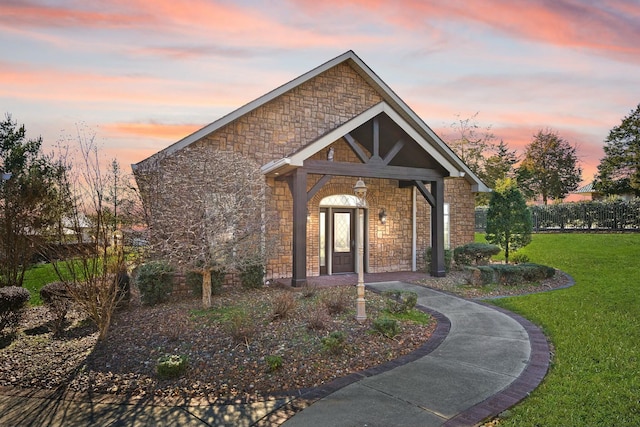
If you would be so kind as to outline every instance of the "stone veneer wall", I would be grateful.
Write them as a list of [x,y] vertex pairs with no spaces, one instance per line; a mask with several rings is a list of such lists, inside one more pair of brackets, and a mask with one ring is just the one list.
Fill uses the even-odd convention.
[[[327,132],[341,125],[381,101],[379,94],[347,64],[341,64],[241,117],[193,144],[161,160],[163,168],[171,172],[157,188],[161,209],[174,215],[170,223],[179,224],[181,219],[191,211],[190,206],[200,202],[199,191],[214,191],[220,180],[235,178],[231,176],[222,176],[215,170],[207,170],[207,162],[224,152],[235,152],[245,157],[248,165],[259,166],[291,154]],[[369,272],[407,270],[411,269],[411,189],[400,189],[396,180],[368,180]],[[266,205],[267,217],[274,219],[266,233],[270,256],[267,267],[267,278],[291,277],[292,263],[292,198],[286,182],[267,177],[269,199]],[[473,196],[465,180],[446,180],[445,200],[451,202],[457,197],[462,204],[451,204],[451,226],[452,246],[473,241]],[[349,177],[335,177],[308,203],[309,211],[307,242],[307,275],[319,275],[318,232],[319,201],[325,196],[335,194],[352,194],[354,179]],[[427,202],[418,194],[418,260],[422,260],[422,253],[429,241],[429,210]],[[337,141],[334,145],[336,161],[359,161],[344,142]],[[387,211],[387,223],[383,225],[378,221],[378,212],[382,207]],[[308,189],[312,186],[320,176],[308,175]],[[325,158],[326,153],[318,153],[315,158]],[[144,193],[144,179],[139,179],[139,183]],[[162,230],[152,231],[162,235]]]

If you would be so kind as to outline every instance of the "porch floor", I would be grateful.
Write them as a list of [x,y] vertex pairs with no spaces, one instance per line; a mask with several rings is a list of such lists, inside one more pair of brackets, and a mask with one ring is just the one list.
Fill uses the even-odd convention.
[[[368,273],[364,273],[364,284],[383,282],[396,281],[410,282],[431,276],[428,273],[422,272],[402,271],[400,272]],[[358,278],[357,273],[347,273],[343,274],[326,275],[307,277],[307,284],[323,287],[342,285],[356,285]],[[290,285],[291,283],[291,278],[277,279],[276,281]]]

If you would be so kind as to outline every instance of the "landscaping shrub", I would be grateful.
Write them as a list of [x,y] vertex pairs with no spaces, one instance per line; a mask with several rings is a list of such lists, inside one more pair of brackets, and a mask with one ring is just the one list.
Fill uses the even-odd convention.
[[173,268],[165,262],[159,261],[146,263],[141,265],[138,270],[135,281],[140,291],[142,302],[148,305],[154,305],[162,302],[167,301],[173,288]]
[[[445,272],[450,272],[452,263],[453,255],[453,251],[449,249],[444,249],[444,260]],[[431,264],[432,252],[432,248],[428,247],[425,251],[424,255],[425,267],[425,272],[429,273]]]
[[263,264],[256,264],[252,265],[248,265],[240,268],[240,279],[243,287],[250,289],[254,289],[261,288],[264,283],[264,278],[265,270]]
[[158,377],[162,379],[167,379],[176,378],[182,375],[186,371],[188,364],[188,360],[186,356],[182,355],[166,355],[159,358],[156,365],[156,369]]
[[309,299],[314,297],[317,293],[318,286],[315,284],[309,284],[308,282],[304,284],[304,285],[301,292],[303,297]]
[[235,341],[247,343],[252,338],[256,331],[256,327],[247,312],[243,310],[235,310],[230,314],[226,324],[227,331]]
[[519,265],[523,268],[523,274],[525,281],[530,282],[538,282],[547,279],[552,278],[555,274],[555,269],[549,266],[532,263],[524,263]]
[[202,286],[203,278],[201,273],[196,271],[188,271],[185,275],[185,282],[188,288],[191,289],[194,296],[201,297],[202,295]]
[[284,291],[276,295],[272,304],[272,320],[281,319],[285,319],[289,317],[295,310],[297,303],[293,294],[291,291]]
[[6,327],[14,328],[19,324],[30,297],[29,293],[25,288],[14,286],[0,287],[0,332]]
[[510,261],[514,264],[518,264],[529,263],[530,261],[529,257],[525,254],[519,253],[515,253],[510,257]]
[[73,300],[69,290],[70,284],[65,282],[52,282],[42,287],[40,291],[40,297],[44,304],[52,315],[53,319],[51,323],[53,332],[57,335],[63,331],[67,313],[71,306]]
[[412,309],[416,306],[418,297],[417,293],[410,291],[390,290],[383,293],[386,298],[386,307],[389,312],[397,314],[398,313],[405,313]]
[[[198,297],[202,297],[203,274],[199,271],[188,271],[185,276],[185,281],[187,285],[192,291],[193,295]],[[222,268],[211,270],[211,294],[214,295],[220,294],[226,275],[226,270]]]
[[498,246],[484,243],[471,243],[454,248],[454,257],[455,261],[458,266],[473,265],[485,265],[489,263],[491,257],[500,253],[500,249]]
[[346,339],[346,334],[341,331],[333,331],[327,336],[322,338],[321,341],[324,350],[332,354],[340,354],[344,350]]
[[283,360],[282,356],[278,355],[268,355],[265,357],[265,361],[270,371],[272,372],[282,368],[283,364]]
[[323,307],[319,306],[314,308],[307,312],[306,319],[307,328],[311,330],[326,330],[331,319],[326,311]]
[[331,292],[327,294],[323,300],[323,302],[327,310],[330,315],[335,315],[343,313],[347,310],[348,304],[348,292],[347,288],[342,287],[336,292]]
[[388,338],[393,338],[398,334],[400,330],[398,322],[394,319],[384,317],[380,317],[382,318],[375,319],[372,324],[373,330]]
[[130,284],[131,280],[129,275],[126,269],[122,268],[117,272],[116,277],[117,284],[118,288],[118,303],[126,305],[130,302],[131,294],[131,289]]
[[497,264],[473,267],[474,266],[466,266],[464,270],[466,274],[466,279],[468,283],[474,286],[478,286],[496,283],[507,285],[515,285],[525,283],[538,282],[553,277],[555,270],[550,267],[542,265],[529,263],[515,265],[509,264]]

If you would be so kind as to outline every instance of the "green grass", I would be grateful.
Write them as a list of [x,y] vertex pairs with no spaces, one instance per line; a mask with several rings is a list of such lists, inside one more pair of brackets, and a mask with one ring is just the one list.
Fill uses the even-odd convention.
[[533,295],[496,300],[495,304],[520,314],[542,327],[556,350],[549,373],[543,382],[523,403],[508,411],[499,426],[640,426],[640,235],[620,234],[537,234],[530,245],[519,251],[528,255],[533,262],[556,267],[572,275],[577,283],[571,288]]
[[[25,273],[23,283],[23,287],[27,289],[31,294],[29,303],[32,305],[41,305],[42,303],[40,296],[40,289],[47,284],[56,281],[60,280],[52,264],[48,263],[44,264],[38,264],[28,269]],[[67,279],[71,279],[68,266],[65,262],[59,262],[58,267],[62,273]]]
[[47,284],[59,280],[59,279],[52,265],[47,263],[48,264],[39,264],[28,269],[25,273],[23,284],[23,287],[27,289],[31,294],[30,301],[30,305],[41,305],[42,303],[39,292],[42,287]]

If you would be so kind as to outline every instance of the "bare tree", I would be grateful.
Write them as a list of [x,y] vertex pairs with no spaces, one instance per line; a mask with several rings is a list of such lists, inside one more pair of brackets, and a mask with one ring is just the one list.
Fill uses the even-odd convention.
[[450,126],[454,134],[447,138],[447,144],[474,173],[480,177],[483,175],[485,158],[487,153],[494,150],[494,142],[495,137],[491,130],[491,125],[483,129],[478,125],[477,121],[478,111],[470,117],[463,119],[458,114],[455,123],[454,121]]
[[240,154],[232,152],[217,152],[189,165],[188,174],[182,175],[177,172],[180,168],[179,159],[172,157],[160,157],[150,160],[134,172],[143,197],[149,228],[150,249],[153,257],[165,259],[182,269],[199,270],[203,276],[203,306],[208,307],[211,303],[211,272],[217,270],[239,270],[250,266],[265,265],[269,246],[266,230],[270,215],[265,205],[267,186],[258,167]]
[[112,245],[113,229],[106,207],[106,195],[109,183],[108,174],[104,174],[101,169],[102,160],[95,139],[95,134],[87,135],[86,131],[78,129],[77,141],[78,145],[78,164],[74,165],[68,156],[64,161],[70,190],[72,209],[68,222],[81,249],[74,257],[55,256],[51,261],[60,279],[69,282],[68,290],[72,298],[88,315],[96,324],[99,330],[99,341],[107,336],[113,314],[123,295],[119,285],[120,273],[126,270],[123,246]]

